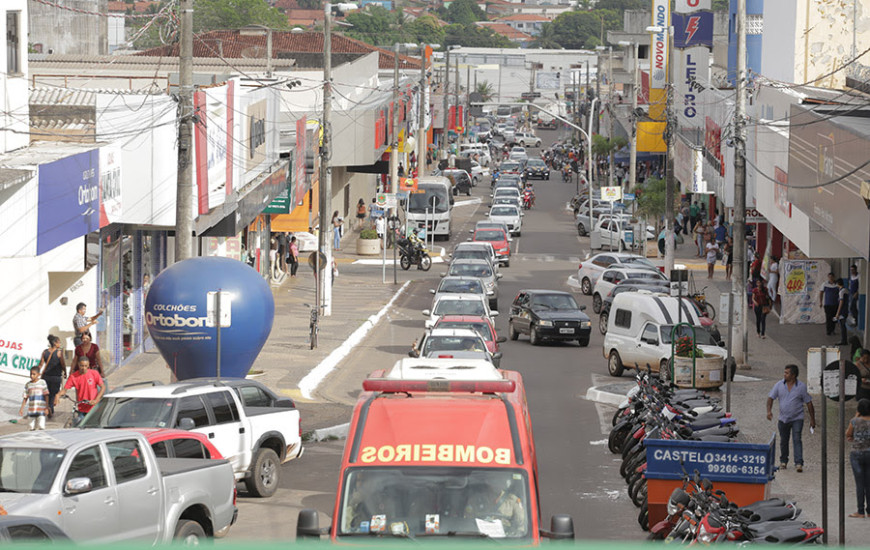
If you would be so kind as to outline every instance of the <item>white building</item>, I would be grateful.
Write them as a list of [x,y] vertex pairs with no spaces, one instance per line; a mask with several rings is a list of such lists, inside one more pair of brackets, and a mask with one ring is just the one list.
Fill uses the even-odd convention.
[[[28,23],[27,0],[4,0],[0,9],[0,29],[6,38],[6,55],[0,58],[0,103],[3,107],[2,125],[0,125],[0,154],[26,146],[29,140],[28,133],[28,102],[27,81],[28,67],[27,52],[28,44],[27,33]],[[5,185],[5,179],[0,175],[0,187]]]

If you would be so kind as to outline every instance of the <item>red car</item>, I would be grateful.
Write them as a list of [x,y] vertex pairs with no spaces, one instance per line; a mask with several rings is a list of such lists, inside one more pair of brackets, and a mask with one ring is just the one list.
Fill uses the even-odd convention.
[[131,430],[141,433],[148,441],[158,458],[189,458],[212,459],[224,459],[220,453],[209,440],[205,434],[177,429],[153,428],[132,428]]
[[507,267],[509,267],[510,263],[511,250],[508,238],[504,230],[496,228],[483,228],[474,230],[473,241],[488,242],[493,246],[496,256],[497,261]]
[[498,337],[493,324],[487,317],[454,315],[448,315],[440,318],[436,323],[433,328],[466,328],[474,330],[479,333],[484,340],[488,351],[493,355],[499,352],[499,344],[507,340],[503,337]]

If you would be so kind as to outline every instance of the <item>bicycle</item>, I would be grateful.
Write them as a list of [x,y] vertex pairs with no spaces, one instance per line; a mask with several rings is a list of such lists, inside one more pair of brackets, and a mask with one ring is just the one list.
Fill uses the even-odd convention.
[[66,399],[72,402],[71,412],[70,416],[66,421],[63,426],[64,429],[75,428],[87,413],[79,410],[81,405],[90,403],[88,400],[75,400],[67,394],[64,394],[62,399]]
[[716,310],[711,304],[706,301],[705,291],[707,287],[705,286],[699,291],[694,292],[689,296],[702,313],[714,321],[716,314]]
[[316,307],[306,303],[305,302],[304,306],[311,308],[309,322],[309,338],[310,350],[317,348],[319,327],[319,315],[318,308],[325,308],[325,306]]

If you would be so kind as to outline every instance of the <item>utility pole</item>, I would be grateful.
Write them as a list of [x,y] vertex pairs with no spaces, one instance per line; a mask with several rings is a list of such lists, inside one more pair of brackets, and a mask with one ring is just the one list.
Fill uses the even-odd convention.
[[[426,166],[427,144],[427,132],[425,126],[426,112],[428,107],[426,79],[426,48],[425,44],[421,44],[421,53],[420,58],[421,66],[418,107],[419,114],[417,144],[417,167],[418,177],[423,176]],[[396,189],[391,189],[395,193]]]
[[389,163],[390,171],[391,189],[395,192],[398,188],[398,121],[399,99],[399,44],[395,42],[393,50],[394,56],[393,84],[392,103],[393,103],[391,124],[390,145],[391,154]]
[[[576,125],[582,124],[581,123],[579,107],[580,103],[579,87],[580,79],[579,69],[575,74],[574,89],[574,115],[573,119]],[[580,133],[575,129],[574,134],[576,142],[580,142]],[[582,70],[582,64],[579,65]],[[587,63],[587,69],[588,67],[588,61]],[[579,184],[579,178],[578,180],[578,186]]]
[[667,152],[665,230],[665,274],[669,277],[674,265],[675,250],[674,233],[674,219],[675,215],[674,208],[676,181],[674,171],[674,158],[676,127],[673,109],[674,96],[673,81],[673,27],[667,27],[664,32],[667,33],[668,46],[667,69],[667,89],[666,122]]
[[[600,105],[601,71],[601,55],[599,50],[596,62],[596,86],[595,97],[599,99],[599,103]],[[594,130],[596,134],[601,132],[599,126],[600,122],[596,115],[594,118]]]
[[630,145],[630,155],[629,178],[627,189],[633,191],[637,183],[636,179],[637,165],[637,118],[636,114],[638,107],[639,65],[639,42],[634,42],[634,64],[632,94],[632,110],[630,118],[632,123]]
[[614,186],[614,153],[613,149],[614,131],[614,118],[615,114],[613,106],[613,56],[613,48],[609,45],[609,56],[608,97],[609,127],[609,138],[610,142],[609,153],[609,164],[608,183],[610,187]]
[[319,214],[318,251],[317,260],[325,259],[325,265],[317,265],[317,306],[323,309],[322,313],[325,317],[331,315],[332,271],[332,257],[331,240],[327,237],[333,230],[328,224],[331,201],[331,173],[329,169],[330,148],[330,121],[332,92],[331,87],[331,7],[330,3],[324,3],[324,40],[323,63],[324,67],[323,86],[323,114],[321,124],[321,161],[319,173]]
[[273,40],[272,29],[268,27],[267,32],[267,55],[266,78],[271,79],[273,75],[273,63],[272,59],[273,53]]
[[[460,125],[459,113],[460,99],[460,84],[459,59],[454,63],[455,69],[455,99],[454,103],[455,115],[455,125],[457,129],[457,145],[459,141],[458,129]],[[464,130],[464,122],[462,126]]]
[[746,317],[747,313],[745,294],[747,269],[745,264],[746,252],[745,227],[746,190],[745,139],[746,31],[746,0],[737,0],[736,30],[737,34],[736,97],[734,121],[735,150],[735,193],[733,235],[735,275],[732,279],[732,291],[736,297],[740,297],[742,312],[737,330],[742,344],[735,358],[738,365],[746,365],[748,358],[748,346]]
[[[471,81],[470,64],[466,62],[466,94],[465,107],[463,111],[463,116],[465,120],[463,122],[463,133],[467,134],[469,124],[468,124],[470,104],[470,93],[475,90],[471,86]],[[475,72],[475,79],[476,77],[476,70]]]
[[193,11],[193,0],[182,0],[180,5],[181,11],[181,34],[179,67],[180,71],[179,106],[180,115],[177,169],[176,222],[175,233],[175,249],[174,254],[176,262],[190,258],[192,253],[193,234],[193,220],[192,216],[193,204],[192,174],[193,100]]
[[450,64],[450,48],[448,45],[446,49],[445,74],[443,92],[443,106],[442,121],[443,127],[442,132],[441,147],[442,153],[441,158],[446,160],[447,156],[448,128],[449,94]]
[[535,83],[535,76],[536,72],[535,70],[536,64],[532,63],[529,84],[529,89],[530,97],[528,101],[529,105],[527,108],[527,124],[531,125],[530,124],[531,118],[531,105],[534,101],[533,97],[534,93]]

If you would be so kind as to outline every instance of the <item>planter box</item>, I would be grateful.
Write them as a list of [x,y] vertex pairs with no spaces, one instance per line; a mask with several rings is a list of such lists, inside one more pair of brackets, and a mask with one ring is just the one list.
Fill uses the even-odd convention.
[[720,387],[724,380],[722,375],[723,371],[724,358],[719,356],[708,356],[695,359],[695,376],[693,381],[692,376],[692,359],[683,357],[674,357],[674,364],[673,381],[677,386],[685,388],[714,389]]
[[378,239],[357,239],[357,254],[362,255],[378,255],[381,251],[381,241]]

